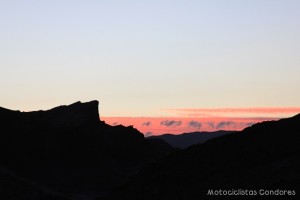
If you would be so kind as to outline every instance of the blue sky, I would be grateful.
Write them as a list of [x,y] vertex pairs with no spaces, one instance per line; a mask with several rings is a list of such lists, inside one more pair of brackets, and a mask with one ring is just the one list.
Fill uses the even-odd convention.
[[162,109],[173,108],[211,108],[234,107],[299,107],[300,97],[300,55],[300,1],[295,0],[235,1],[94,1],[70,1],[64,0],[34,1],[0,0],[0,85],[0,106],[22,110],[47,109],[60,104],[69,104],[78,100],[85,101],[96,99],[100,101],[100,114],[106,116],[163,116]]

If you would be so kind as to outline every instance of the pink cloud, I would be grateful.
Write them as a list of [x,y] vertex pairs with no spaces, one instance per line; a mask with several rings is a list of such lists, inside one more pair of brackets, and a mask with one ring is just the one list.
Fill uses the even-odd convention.
[[112,125],[118,124],[122,124],[126,126],[133,126],[146,135],[156,135],[168,133],[179,134],[187,132],[200,131],[232,130],[241,130],[256,123],[264,121],[276,120],[280,118],[293,116],[300,112],[300,107],[260,107],[256,108],[194,108],[164,109],[168,112],[173,115],[169,117],[101,117],[101,119]]
[[[277,119],[279,118],[264,118],[260,117],[258,118],[252,117],[248,118],[230,117],[182,117],[121,117],[100,117],[107,123],[113,125],[117,122],[126,126],[132,125],[140,131],[145,134],[158,135],[167,133],[178,134],[187,132],[202,131],[230,130],[241,130],[255,123]],[[144,124],[152,124],[148,126]]]

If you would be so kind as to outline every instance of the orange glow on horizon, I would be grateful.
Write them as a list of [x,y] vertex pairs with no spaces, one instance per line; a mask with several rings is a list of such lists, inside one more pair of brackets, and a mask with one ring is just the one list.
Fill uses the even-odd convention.
[[174,134],[179,134],[189,132],[201,131],[205,131],[209,132],[219,130],[241,130],[256,123],[264,121],[275,120],[279,118],[236,118],[216,117],[196,118],[162,117],[101,117],[101,121],[102,120],[111,125],[117,125],[121,124],[125,126],[129,126],[131,125],[147,136],[152,135],[157,135],[169,133]]
[[300,107],[260,107],[258,108],[193,108],[165,109],[163,110],[173,114],[169,117],[166,116],[162,117],[101,117],[102,120],[111,125],[116,125],[121,124],[125,126],[133,126],[146,135],[157,135],[169,133],[174,134],[179,134],[188,132],[203,131],[232,130],[241,130],[256,123],[264,121],[276,120],[282,118],[293,116],[300,112]]

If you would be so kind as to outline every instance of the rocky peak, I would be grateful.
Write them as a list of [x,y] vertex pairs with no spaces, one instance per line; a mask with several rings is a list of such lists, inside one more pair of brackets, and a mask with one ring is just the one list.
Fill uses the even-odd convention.
[[84,103],[83,103],[79,101],[67,106],[60,106],[49,110],[48,115],[52,116],[56,118],[56,120],[63,121],[67,121],[94,122],[100,122],[98,108],[99,102],[95,100],[96,101],[92,101]]
[[63,126],[64,127],[76,127],[86,123],[91,124],[95,124],[100,122],[99,114],[98,109],[99,101],[92,101],[84,103],[79,101],[72,104],[59,106],[45,111],[39,111],[25,112],[15,111],[0,107],[0,116],[1,120],[11,123],[14,121],[14,123],[24,123],[28,124],[32,123],[35,124],[40,122],[45,123],[49,125],[54,125],[59,127]]

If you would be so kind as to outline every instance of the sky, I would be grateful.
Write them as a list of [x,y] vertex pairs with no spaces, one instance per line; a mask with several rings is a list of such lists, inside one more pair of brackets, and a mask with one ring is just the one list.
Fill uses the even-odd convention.
[[268,119],[275,119],[291,116],[299,112],[300,102],[300,0],[227,0],[189,0],[183,1],[175,0],[129,1],[105,0],[43,0],[0,0],[0,106],[16,110],[28,111],[49,109],[56,106],[81,101],[99,100],[100,104],[99,110],[101,118],[112,124],[131,124],[146,134],[160,134],[166,132],[178,133],[198,130],[241,129],[253,123]]

